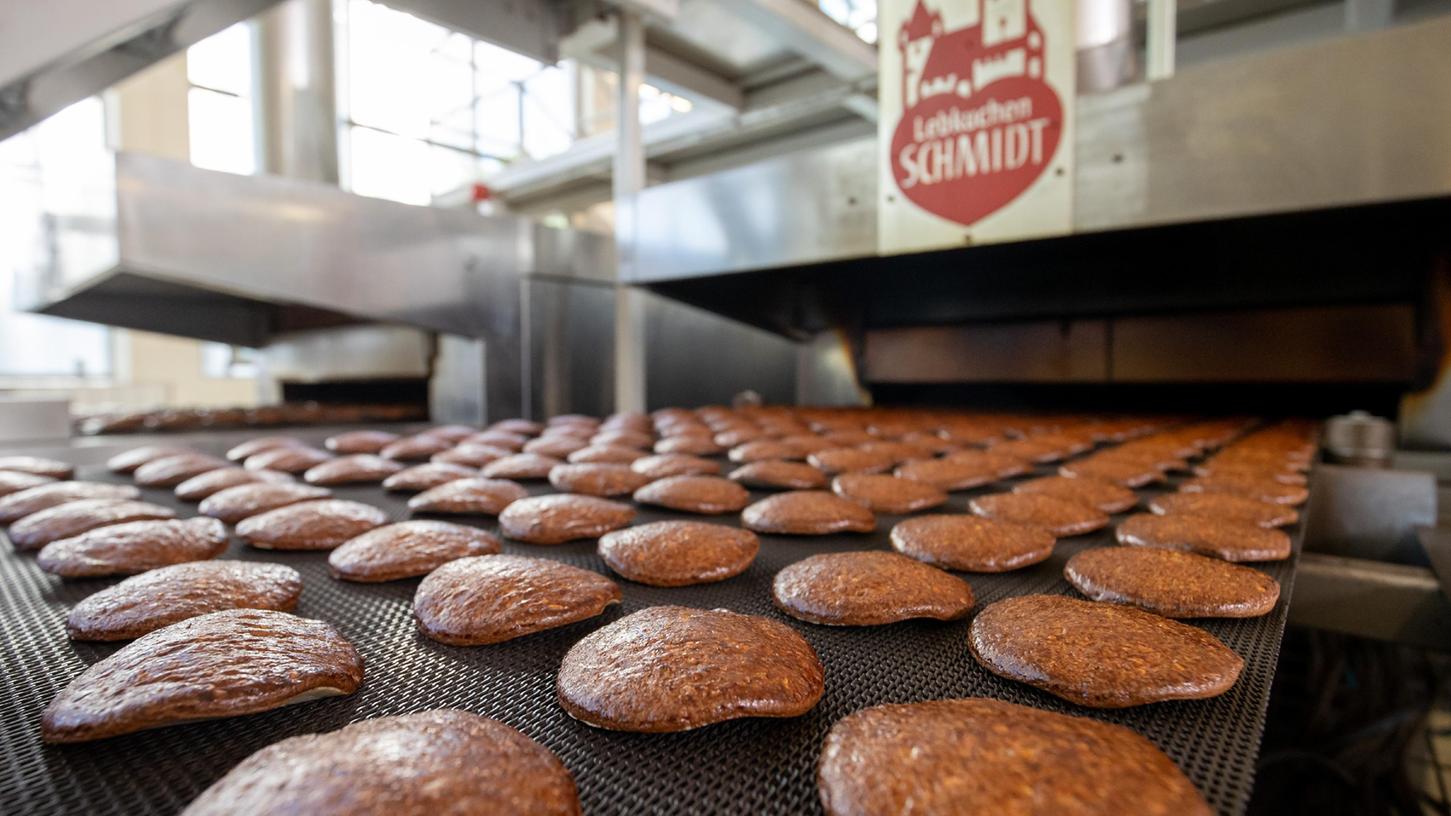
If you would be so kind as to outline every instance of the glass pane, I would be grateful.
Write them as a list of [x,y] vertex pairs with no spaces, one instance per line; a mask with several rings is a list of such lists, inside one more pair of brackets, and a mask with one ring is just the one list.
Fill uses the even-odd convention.
[[526,80],[542,69],[542,64],[530,58],[488,43],[479,42],[475,44],[475,56],[480,93],[489,93],[509,84]]
[[193,84],[246,96],[251,94],[252,72],[251,25],[244,22],[232,26],[187,48],[187,72],[189,81]]
[[361,127],[350,127],[349,132],[349,152],[351,188],[355,193],[413,204],[426,205],[431,202],[431,183],[426,172],[429,148],[424,142],[395,136]]
[[449,54],[456,49],[450,31],[412,16],[363,0],[353,0],[349,8],[348,43],[347,110],[354,121],[415,138],[429,138],[435,122],[457,110],[467,109],[473,97],[473,77],[469,64]]
[[191,88],[188,99],[190,157],[193,164],[198,167],[241,174],[256,173],[256,161],[251,104],[249,100],[199,88]]
[[476,118],[479,140],[478,149],[482,153],[508,159],[518,155],[520,148],[519,96],[515,87],[511,85],[500,91],[491,94],[479,100],[476,111]]
[[571,131],[561,126],[550,112],[544,109],[541,98],[532,95],[526,95],[525,106],[525,120],[523,150],[528,157],[536,159],[560,153],[568,149],[572,141]]
[[475,181],[479,178],[478,160],[475,156],[446,148],[433,146],[429,148],[429,157],[428,172],[431,195],[440,195],[451,192]]

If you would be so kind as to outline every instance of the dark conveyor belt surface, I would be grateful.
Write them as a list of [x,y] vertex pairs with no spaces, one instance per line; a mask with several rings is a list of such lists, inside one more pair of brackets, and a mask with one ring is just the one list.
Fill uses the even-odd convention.
[[[52,696],[87,666],[115,651],[116,645],[73,643],[65,637],[64,618],[73,604],[116,580],[63,581],[38,570],[31,555],[0,547],[0,612],[6,639],[0,662],[0,812],[18,814],[174,814],[251,752],[289,736],[334,729],[361,719],[445,707],[461,707],[506,721],[555,751],[576,777],[585,813],[820,813],[814,774],[820,745],[832,723],[855,710],[881,703],[982,695],[1101,719],[1133,728],[1173,757],[1219,813],[1241,813],[1248,801],[1293,579],[1295,559],[1261,567],[1283,584],[1280,603],[1268,617],[1241,621],[1196,621],[1245,658],[1245,671],[1234,689],[1213,700],[1162,703],[1114,712],[1081,709],[1037,690],[997,678],[976,664],[966,648],[967,622],[912,622],[864,629],[816,626],[789,619],[773,608],[770,581],[783,566],[817,552],[888,548],[888,530],[901,517],[881,516],[875,534],[807,538],[764,536],[757,562],[741,576],[713,585],[668,589],[630,583],[610,574],[590,541],[540,548],[505,541],[505,551],[556,559],[618,578],[625,601],[594,620],[493,646],[467,648],[443,646],[417,635],[410,610],[417,579],[381,584],[348,584],[329,577],[325,554],[256,551],[235,540],[225,558],[283,562],[301,571],[306,585],[297,614],[329,621],[354,642],[366,661],[366,681],[358,693],[256,715],[168,728],[87,744],[45,747],[39,739],[39,717]],[[802,718],[742,720],[679,734],[649,735],[600,731],[570,719],[554,701],[554,676],[564,652],[585,633],[626,614],[660,603],[726,609],[774,617],[798,628],[818,652],[827,670],[826,695],[814,710]],[[1003,597],[1034,593],[1073,594],[1060,572],[1066,559],[1083,548],[1113,544],[1112,530],[1062,541],[1050,561],[1003,575],[966,575],[977,599],[975,610]],[[336,488],[335,495],[381,506],[396,519],[407,519],[406,498],[375,487]],[[944,512],[964,512],[970,496],[1005,489],[1011,482],[954,495]],[[144,496],[195,516],[195,506],[174,500],[169,490],[146,489]],[[230,443],[198,435],[183,442],[218,453]],[[641,507],[636,524],[686,515]],[[85,467],[77,478],[122,481],[98,467]],[[461,521],[493,529],[493,519],[456,517]],[[1290,528],[1298,557],[1302,528]],[[713,520],[738,525],[736,513]],[[327,433],[298,434],[315,443]],[[66,448],[47,453],[66,459]]]

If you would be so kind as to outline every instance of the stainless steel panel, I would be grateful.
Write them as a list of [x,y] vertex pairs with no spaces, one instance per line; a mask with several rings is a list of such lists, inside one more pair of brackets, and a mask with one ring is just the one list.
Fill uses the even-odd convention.
[[66,399],[52,399],[0,396],[0,442],[10,442],[64,439],[71,435],[70,401]]
[[1291,625],[1321,629],[1428,648],[1447,649],[1447,632],[1451,630],[1451,603],[1442,592],[1432,571],[1423,567],[1384,563],[1366,559],[1336,557],[1307,552],[1300,555],[1288,616]]
[[874,330],[866,334],[863,379],[875,383],[1016,382],[1103,382],[1108,376],[1107,320],[1077,320],[978,324]]
[[536,419],[573,411],[603,416],[614,410],[614,338],[615,286],[597,283],[531,278],[525,281],[529,360],[527,370],[533,414]]
[[843,333],[836,331],[826,331],[800,343],[798,349],[796,403],[800,405],[866,405],[869,401],[869,394],[863,390],[858,382],[854,358],[849,344]]
[[639,195],[640,233],[636,280],[656,280],[816,262],[876,253],[876,154],[872,141],[859,141],[763,162],[707,176],[649,188]]
[[507,404],[501,405],[497,411],[488,403],[489,372],[486,351],[486,341],[449,335],[440,335],[437,342],[437,352],[434,358],[429,398],[431,418],[434,422],[482,425],[487,422],[519,415],[519,410]]
[[1416,538],[1417,528],[1436,525],[1437,519],[1436,480],[1432,473],[1329,465],[1321,465],[1313,473],[1311,489],[1315,497],[1306,510],[1306,549],[1333,555],[1417,564],[1425,563],[1425,553]]
[[263,350],[266,370],[271,378],[293,382],[324,382],[330,380],[384,378],[421,378],[429,376],[434,349],[432,335],[413,328],[394,326],[361,325],[278,334]]
[[642,290],[646,314],[646,383],[648,408],[730,403],[735,394],[748,390],[757,392],[767,403],[790,404],[796,396],[797,345],[772,334]]
[[1416,325],[1414,308],[1408,305],[1385,305],[1244,311],[1116,319],[1113,323],[1111,378],[1119,382],[1410,382],[1416,375]]

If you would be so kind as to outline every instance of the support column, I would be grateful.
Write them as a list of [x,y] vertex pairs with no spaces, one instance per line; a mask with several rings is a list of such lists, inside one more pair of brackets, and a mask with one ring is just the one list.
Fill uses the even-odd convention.
[[332,7],[330,0],[290,0],[259,16],[254,41],[254,118],[259,165],[265,173],[337,185],[339,172]]
[[1177,7],[1176,0],[1149,0],[1146,49],[1147,53],[1147,78],[1151,81],[1166,79],[1174,76],[1176,63],[1175,50],[1177,35]]
[[637,197],[645,182],[645,159],[639,115],[639,93],[645,74],[644,26],[638,13],[621,9],[618,39],[620,69],[616,125],[618,138],[613,167],[613,196],[617,265],[615,332],[615,410],[620,411],[642,411],[646,409],[644,293],[630,286],[637,276],[636,255],[639,228],[637,206]]

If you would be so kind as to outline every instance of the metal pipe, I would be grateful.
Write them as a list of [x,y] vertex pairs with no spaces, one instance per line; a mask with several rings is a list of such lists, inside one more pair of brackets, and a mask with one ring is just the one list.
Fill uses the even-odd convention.
[[1175,50],[1177,35],[1177,0],[1148,0],[1147,41],[1146,45],[1147,77],[1150,82],[1173,77],[1175,70]]
[[613,192],[615,232],[618,263],[615,332],[615,402],[617,411],[639,411],[645,408],[645,342],[643,294],[628,284],[635,279],[638,238],[637,199],[645,181],[645,158],[639,114],[639,91],[644,82],[645,66],[644,25],[638,13],[622,8],[619,19],[618,42],[620,67],[616,124],[617,144],[613,162]]
[[329,0],[291,0],[259,17],[255,47],[256,94],[254,105],[260,165],[268,174],[338,184],[339,172],[332,6]]
[[1078,77],[1077,84],[1079,92],[1094,93],[1113,89],[1129,82],[1136,73],[1135,57],[1132,39],[1132,0],[1080,0],[1077,9],[1076,42]]

